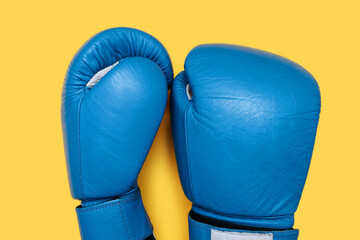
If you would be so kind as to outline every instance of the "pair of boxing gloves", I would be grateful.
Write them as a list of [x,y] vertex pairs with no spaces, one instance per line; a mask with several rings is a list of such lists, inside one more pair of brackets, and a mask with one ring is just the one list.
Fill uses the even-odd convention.
[[163,117],[170,87],[171,124],[178,170],[185,195],[193,204],[188,217],[190,240],[294,240],[298,238],[298,230],[293,229],[294,217],[306,179],[312,154],[320,111],[320,94],[317,82],[307,71],[295,63],[277,55],[255,49],[233,45],[213,44],[202,45],[193,49],[187,57],[184,70],[173,81],[173,71],[169,56],[162,44],[153,37],[141,31],[128,28],[115,28],[97,34],[81,48],[71,62],[66,75],[62,96],[62,119],[65,151],[72,196],[82,202],[76,209],[81,235],[83,240],[133,240],[154,239],[152,225],[144,208],[137,182],[137,178]]

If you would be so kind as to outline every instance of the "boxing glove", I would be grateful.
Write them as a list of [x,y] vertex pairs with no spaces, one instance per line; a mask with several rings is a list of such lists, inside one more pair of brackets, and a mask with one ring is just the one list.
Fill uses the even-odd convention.
[[99,33],[92,38],[77,52],[68,69],[63,88],[61,110],[65,153],[72,196],[82,202],[76,209],[82,240],[128,240],[153,239],[153,229],[148,216],[144,208],[137,182],[138,175],[150,148],[162,119],[166,107],[168,89],[173,77],[172,65],[165,49],[157,39],[141,31],[128,28],[115,28]]
[[312,154],[320,111],[320,94],[317,82],[306,70],[288,59],[267,52],[240,46],[215,44],[198,46],[188,54],[184,69],[174,80],[171,93],[171,119],[176,158],[182,186],[186,196],[193,204],[188,217],[190,240],[287,240],[298,239],[298,230],[293,229],[294,215],[300,199],[307,175]]

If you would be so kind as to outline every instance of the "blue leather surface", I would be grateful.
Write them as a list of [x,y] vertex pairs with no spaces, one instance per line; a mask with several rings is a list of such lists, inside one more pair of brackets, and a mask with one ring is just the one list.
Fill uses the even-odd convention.
[[[171,97],[171,118],[176,157],[182,186],[186,195],[193,203],[193,211],[207,217],[248,226],[279,229],[287,229],[292,227],[294,222],[293,215],[297,208],[306,179],[312,154],[320,110],[320,94],[317,82],[304,68],[289,60],[274,54],[250,48],[232,45],[211,44],[198,46],[188,54],[185,64],[185,71],[179,74],[173,82]],[[192,100],[188,99],[186,92],[186,84],[190,85]]]
[[[82,200],[82,207],[91,207],[95,204],[107,204],[103,202],[115,198],[122,202],[122,197],[137,187],[137,177],[150,148],[163,116],[167,100],[168,87],[171,83],[173,76],[172,66],[168,55],[161,43],[151,36],[138,30],[127,28],[115,28],[99,33],[89,40],[77,53],[70,64],[65,80],[62,95],[62,120],[65,152],[67,163],[69,180],[72,194],[74,198]],[[112,65],[117,62],[119,63],[91,88],[86,86],[90,79],[100,71]],[[86,224],[84,218],[79,218],[79,221],[83,220],[89,231],[96,234],[95,228],[100,228],[99,223],[91,227]],[[132,216],[124,216],[136,219],[142,217],[145,212],[138,215],[135,210]],[[137,220],[138,234],[141,234],[141,220]],[[103,216],[109,221],[110,216],[102,215],[98,212],[99,222]],[[109,235],[98,239],[112,239]],[[118,221],[114,220],[114,232]]]
[[[138,30],[126,28],[118,28],[104,31],[98,34],[88,41],[78,52],[71,62],[65,79],[62,97],[62,116],[64,143],[68,165],[73,197],[78,199],[111,197],[117,194],[125,193],[136,185],[136,177],[146,156],[162,118],[167,98],[166,81],[170,83],[173,75],[170,59],[165,49],[156,39],[145,33]],[[121,59],[119,64],[113,69],[92,89],[87,92],[86,83],[99,71],[113,64]]]

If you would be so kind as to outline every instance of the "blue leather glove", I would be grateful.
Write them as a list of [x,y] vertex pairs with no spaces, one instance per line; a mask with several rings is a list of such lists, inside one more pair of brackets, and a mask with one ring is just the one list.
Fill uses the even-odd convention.
[[294,217],[306,179],[312,154],[320,111],[320,96],[318,84],[310,74],[300,66],[284,58],[267,52],[239,46],[219,45],[201,45],[192,50],[187,57],[185,64],[185,71],[180,73],[174,80],[171,95],[171,118],[176,157],[182,186],[187,197],[193,204],[189,216],[189,224],[190,240],[269,240],[273,239],[284,240],[297,239],[299,231],[293,229]]
[[116,28],[99,33],[89,40],[78,52],[71,62],[65,79],[62,96],[62,117],[64,144],[72,196],[81,200],[81,205],[76,208],[81,235],[83,240],[125,240],[154,239],[152,226],[143,205],[137,183],[137,178],[161,122],[166,106],[168,89],[173,77],[172,66],[168,55],[161,43],[151,36],[138,30],[126,28]]

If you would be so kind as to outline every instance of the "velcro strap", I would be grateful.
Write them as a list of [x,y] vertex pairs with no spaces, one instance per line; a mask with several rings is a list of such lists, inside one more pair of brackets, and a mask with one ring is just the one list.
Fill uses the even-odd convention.
[[140,193],[138,189],[136,191],[130,194],[125,197],[116,199],[88,207],[80,207],[76,208],[81,235],[83,240],[125,239],[132,240],[145,239],[152,235],[153,229],[147,214],[144,208]]
[[189,216],[189,228],[190,240],[297,240],[298,238],[299,230],[272,231],[253,231],[233,229],[229,229],[212,226],[204,223],[198,222],[194,220]]

